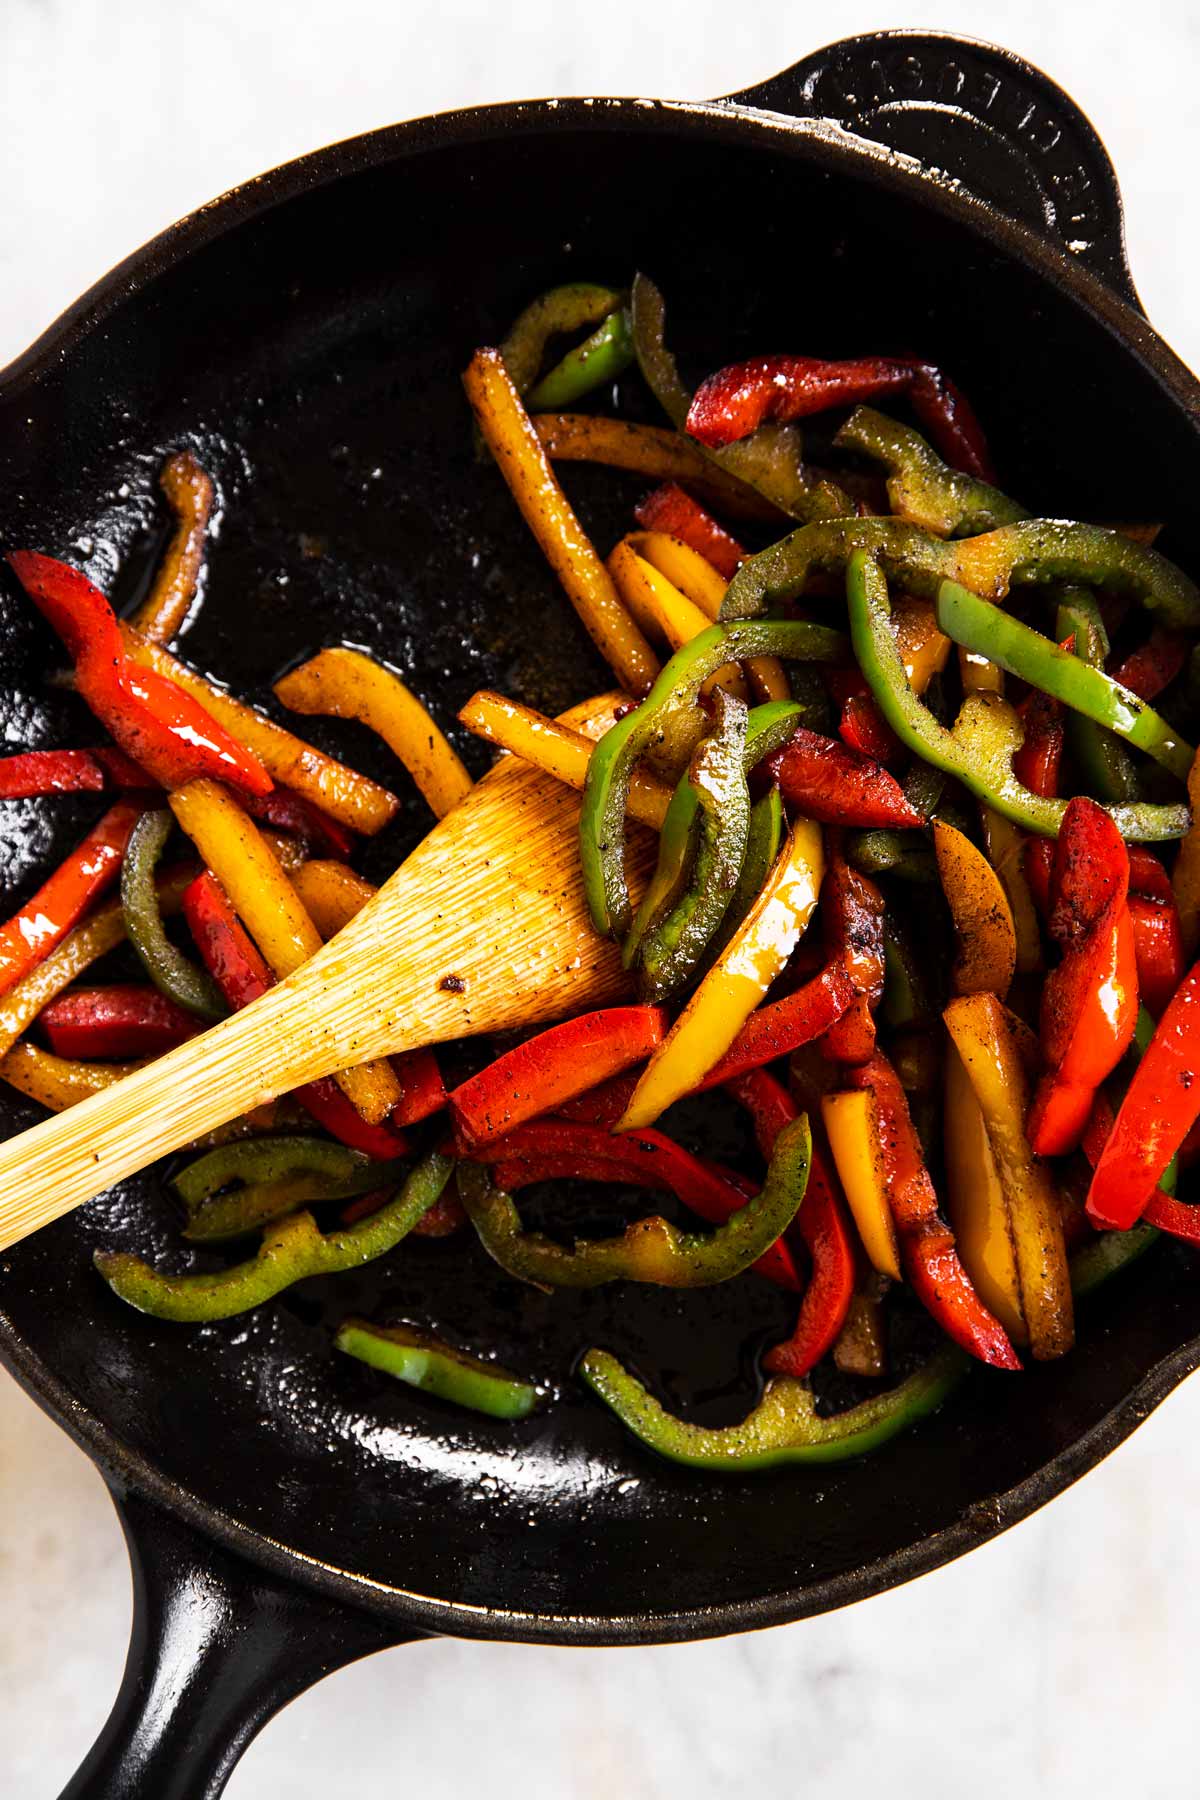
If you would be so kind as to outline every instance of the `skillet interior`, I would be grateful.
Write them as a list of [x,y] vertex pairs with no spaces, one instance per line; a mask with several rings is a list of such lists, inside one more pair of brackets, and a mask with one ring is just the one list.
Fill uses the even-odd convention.
[[[0,407],[0,533],[5,547],[26,543],[72,557],[128,597],[160,541],[153,480],[165,448],[195,441],[219,477],[225,512],[188,655],[260,701],[282,666],[328,641],[365,644],[410,674],[447,720],[468,692],[487,682],[552,708],[604,683],[604,674],[493,474],[473,461],[456,376],[475,342],[493,340],[521,303],[554,280],[578,276],[621,282],[641,265],[667,288],[674,339],[711,362],[772,345],[804,344],[831,355],[916,348],[948,365],[977,400],[1009,483],[1033,508],[1098,517],[1188,518],[1198,459],[1194,427],[1152,374],[1078,305],[955,221],[872,185],[810,139],[771,152],[723,143],[627,108],[624,128],[510,134],[480,150],[435,140],[408,158],[348,173],[230,231],[154,282]],[[865,1463],[720,1485],[653,1463],[570,1380],[572,1358],[588,1341],[614,1346],[714,1418],[742,1410],[753,1395],[743,1340],[782,1327],[788,1309],[752,1278],[692,1300],[623,1288],[554,1303],[519,1293],[460,1243],[416,1245],[326,1292],[317,1284],[244,1320],[195,1332],[142,1320],[110,1297],[89,1268],[92,1247],[117,1242],[165,1256],[176,1241],[156,1178],[135,1180],[8,1254],[0,1274],[4,1337],[30,1355],[123,1445],[217,1512],[318,1563],[463,1609],[443,1621],[452,1630],[601,1638],[683,1635],[813,1610],[898,1579],[1000,1522],[994,1498],[1029,1480],[1023,1511],[1099,1455],[1104,1420],[1168,1357],[1176,1379],[1200,1326],[1200,1286],[1185,1254],[1162,1246],[1086,1311],[1075,1356],[1017,1379],[978,1375],[941,1416]],[[378,1305],[446,1325],[565,1390],[559,1406],[514,1428],[471,1422],[331,1356],[325,1320]],[[89,741],[86,719],[67,696],[44,697],[55,648],[7,585],[0,594],[0,719],[13,746]],[[6,903],[29,890],[97,807],[67,801],[9,806],[0,837]],[[645,483],[581,469],[567,483],[602,542],[612,541]],[[388,779],[388,764],[368,735],[313,723],[313,733]],[[423,828],[416,803],[378,851],[380,875]],[[0,1129],[30,1124],[36,1109],[0,1089]]]

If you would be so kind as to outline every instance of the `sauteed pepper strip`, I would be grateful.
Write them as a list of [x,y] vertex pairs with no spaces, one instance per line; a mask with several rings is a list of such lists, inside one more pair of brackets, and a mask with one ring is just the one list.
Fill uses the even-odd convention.
[[63,641],[75,665],[75,682],[78,692],[123,750],[165,787],[173,789],[201,775],[217,778],[254,795],[270,793],[273,780],[256,756],[235,740],[195,699],[157,673],[134,665],[126,655],[117,618],[105,596],[77,569],[36,552],[12,552],[7,559],[27,593]]
[[[1057,836],[1067,802],[1036,795],[1017,778],[1011,761],[1017,748],[1010,711],[998,696],[977,692],[966,697],[952,732],[941,726],[909,686],[890,626],[890,605],[884,573],[870,552],[854,551],[847,565],[847,600],[854,650],[888,723],[918,756],[959,780],[986,803],[1016,823],[1044,836]],[[1111,807],[1111,815],[1123,837],[1140,841],[1181,836],[1189,824],[1186,806],[1139,803]]]
[[54,998],[38,1015],[37,1024],[55,1054],[68,1059],[118,1059],[156,1056],[196,1035],[196,1019],[155,987],[137,984],[114,984],[102,987],[73,989]]
[[155,884],[156,867],[175,824],[171,812],[165,810],[144,812],[133,830],[121,874],[121,898],[129,941],[150,978],[161,993],[191,1015],[210,1022],[225,1017],[228,1010],[220,990],[208,972],[197,967],[167,938]]
[[828,1060],[850,1064],[866,1063],[875,1050],[876,1033],[873,1014],[883,995],[885,974],[884,899],[878,888],[857,870],[850,867],[841,853],[840,841],[830,842],[820,904],[825,949],[830,960],[842,962],[855,993],[855,999],[825,1035],[821,1047]]
[[593,1348],[583,1357],[579,1371],[590,1387],[646,1446],[672,1461],[709,1472],[736,1475],[794,1464],[820,1464],[850,1459],[877,1448],[935,1410],[967,1371],[967,1362],[960,1352],[948,1347],[897,1387],[839,1414],[820,1416],[808,1383],[784,1374],[769,1380],[756,1407],[739,1424],[718,1428],[700,1427],[667,1412],[634,1375],[608,1352]]
[[142,809],[136,805],[118,801],[89,832],[76,849],[11,919],[0,927],[0,994],[8,992],[60,944],[92,903],[115,881]]
[[1127,904],[1129,863],[1123,840],[1109,816],[1093,801],[1080,795],[1069,802],[1056,848],[1051,891],[1050,934],[1063,948],[1063,961],[1046,977],[1041,1004],[1041,1041],[1046,1070],[1039,1083],[1027,1125],[1028,1142],[1038,1155],[1063,1155],[1075,1147],[1086,1124],[1096,1089],[1116,1066],[1132,1039],[1137,1015],[1137,978],[1133,931]]
[[762,1190],[707,1236],[683,1232],[656,1215],[632,1224],[621,1236],[578,1243],[569,1250],[540,1234],[524,1232],[512,1198],[495,1187],[485,1166],[467,1161],[459,1166],[459,1187],[465,1206],[485,1248],[508,1274],[540,1286],[592,1287],[619,1278],[685,1288],[712,1285],[729,1280],[748,1269],[785,1230],[803,1199],[810,1156],[808,1120],[802,1115],[781,1133]]
[[47,750],[27,752],[0,759],[0,800],[20,799],[62,792],[100,791],[113,787],[136,790],[156,787],[154,780],[121,751],[109,746],[89,750]]
[[437,1201],[454,1167],[450,1158],[433,1152],[410,1172],[398,1194],[379,1211],[348,1229],[322,1235],[310,1212],[303,1211],[284,1218],[266,1231],[256,1257],[216,1273],[163,1273],[131,1253],[95,1252],[96,1268],[117,1295],[138,1310],[158,1318],[184,1323],[200,1323],[235,1316],[268,1300],[301,1279],[358,1267],[387,1253],[401,1241]]
[[860,405],[841,428],[834,441],[839,448],[856,450],[884,464],[888,470],[887,491],[889,504],[894,515],[940,537],[972,536],[1028,517],[1028,512],[985,481],[946,464],[919,433],[870,408]]
[[189,450],[170,456],[159,475],[159,483],[175,518],[175,528],[150,592],[132,620],[133,627],[154,642],[167,642],[183,625],[196,592],[214,498],[213,482]]
[[799,726],[783,748],[774,754],[769,765],[771,774],[778,781],[783,798],[791,805],[817,821],[863,828],[921,828],[926,822],[922,814],[911,805],[898,782],[878,762],[846,745]]
[[[244,1235],[313,1201],[346,1199],[386,1186],[394,1174],[387,1163],[377,1162],[340,1144],[314,1138],[283,1136],[239,1141],[215,1149],[177,1174],[171,1183],[184,1204],[188,1218],[182,1234],[192,1242],[218,1241]],[[232,1180],[241,1183],[229,1192],[221,1192]]]
[[[1141,789],[1131,753],[1112,730],[1107,730],[1093,718],[1073,708],[1067,711],[1063,720],[1072,755],[1085,789],[1102,802],[1124,801],[1138,798]],[[1065,588],[1055,616],[1055,634],[1064,654],[1073,656],[1101,671],[1109,652],[1109,641],[1097,602],[1085,589]]]
[[704,557],[727,582],[735,573],[746,553],[741,544],[714,518],[676,482],[668,482],[661,485],[639,503],[635,509],[635,517],[645,530],[668,533],[682,540]]
[[340,1327],[333,1342],[336,1349],[415,1388],[449,1402],[495,1418],[510,1420],[526,1418],[537,1403],[538,1389],[494,1363],[480,1359],[451,1346],[434,1335],[406,1325],[380,1326],[363,1319],[349,1318]]
[[[621,313],[624,298],[617,290],[595,284],[579,282],[560,285],[538,296],[521,311],[499,349],[518,394],[530,396],[530,404],[564,405],[588,390],[586,386],[556,399],[536,402],[532,394],[550,339],[583,330],[591,331]],[[627,361],[632,358],[631,344]]]

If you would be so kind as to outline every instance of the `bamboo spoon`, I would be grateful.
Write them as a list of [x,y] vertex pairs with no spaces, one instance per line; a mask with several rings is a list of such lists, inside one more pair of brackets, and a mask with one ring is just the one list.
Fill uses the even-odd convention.
[[[578,853],[579,795],[515,757],[504,757],[434,829],[356,917],[318,953],[258,1001],[117,1083],[0,1145],[0,1251],[148,1164],[283,1091],[373,1058],[467,1035],[533,1024],[624,997],[630,988],[616,946],[597,937],[586,915]],[[598,735],[612,719],[613,695],[564,714],[564,721]],[[641,833],[632,847],[636,873],[648,865],[650,840]]]

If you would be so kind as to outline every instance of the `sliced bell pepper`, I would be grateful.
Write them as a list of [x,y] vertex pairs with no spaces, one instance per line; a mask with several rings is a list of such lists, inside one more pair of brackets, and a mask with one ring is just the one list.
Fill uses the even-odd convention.
[[1046,839],[1031,840],[1011,821],[987,806],[980,806],[980,818],[986,857],[1000,883],[1012,918],[1015,944],[1015,969],[1017,973],[1032,973],[1043,968],[1043,951],[1038,913],[1027,869],[1030,851],[1035,842],[1053,850]]
[[[513,700],[486,690],[475,694],[459,712],[460,722],[474,734],[540,768],[574,789],[583,790],[596,740]],[[672,794],[670,786],[645,769],[634,769],[627,798],[628,815],[655,829],[661,829]]]
[[191,1241],[218,1241],[245,1234],[312,1201],[342,1199],[366,1193],[388,1180],[389,1167],[343,1145],[317,1138],[287,1135],[238,1141],[218,1147],[177,1173],[171,1182],[187,1213],[183,1235]]
[[37,1022],[54,1054],[67,1059],[116,1060],[156,1056],[194,1036],[198,1027],[193,1016],[155,987],[122,982],[101,987],[73,989],[58,996],[40,1011]]
[[563,1105],[644,1060],[661,1043],[667,1028],[667,1017],[659,1007],[640,1005],[611,1008],[583,1015],[542,1032],[499,1058],[449,1093],[449,1104],[457,1139],[463,1154],[472,1154],[478,1145],[491,1141],[540,1114],[560,1111]]
[[1141,1001],[1155,1018],[1160,1017],[1185,976],[1186,966],[1178,915],[1173,901],[1165,903],[1131,892],[1127,902],[1133,935],[1138,990]]
[[744,562],[729,585],[722,609],[723,620],[757,617],[801,596],[814,574],[840,575],[856,552],[866,552],[909,593],[935,599],[942,581],[951,581],[988,600],[1003,601],[1013,584],[1070,582],[1105,588],[1139,601],[1166,627],[1193,630],[1200,626],[1200,588],[1178,568],[1155,551],[1104,527],[1069,521],[1030,519],[957,541],[937,540],[914,526],[889,518],[838,518],[804,526]]
[[159,483],[175,519],[175,527],[150,592],[131,620],[135,629],[154,642],[168,642],[185,622],[196,592],[215,495],[212,480],[189,450],[171,455],[160,473]]
[[1200,947],[1200,754],[1193,761],[1187,780],[1191,822],[1179,850],[1172,873],[1172,885],[1178,912],[1185,957],[1191,959]]
[[764,1065],[822,1037],[855,998],[854,988],[841,962],[830,965],[791,995],[753,1010],[726,1051],[695,1084],[699,1092],[721,1084],[750,1069]]
[[[630,534],[622,541],[643,564],[648,563],[671,587],[672,591],[683,595],[709,624],[718,621],[728,582],[701,552],[682,539],[662,529]],[[763,700],[790,700],[792,696],[786,673],[777,658],[750,659],[745,667],[757,696]]]
[[[1012,755],[1012,768],[1015,776],[1031,793],[1046,798],[1056,798],[1059,791],[1059,777],[1065,737],[1061,705],[1035,688],[1018,709],[1025,735],[1022,744]],[[1049,911],[1049,893],[1054,854],[1054,844],[1040,835],[1026,838],[1022,867],[1036,904],[1044,916]]]
[[120,1298],[150,1316],[182,1323],[201,1323],[234,1316],[266,1301],[301,1279],[362,1266],[395,1248],[437,1201],[452,1171],[453,1162],[441,1154],[431,1153],[409,1173],[397,1195],[382,1209],[349,1229],[322,1234],[309,1211],[295,1213],[270,1226],[255,1257],[216,1273],[165,1274],[131,1253],[96,1251],[94,1259],[98,1272]]
[[76,690],[123,750],[165,787],[174,788],[201,776],[218,779],[256,795],[271,792],[272,778],[255,755],[244,747],[194,698],[153,671],[135,666],[126,655],[117,618],[105,596],[77,569],[36,552],[12,552],[7,559],[35,605],[60,636],[74,661]]
[[700,964],[700,972],[704,973],[715,962],[741,926],[765,885],[776,862],[787,830],[787,823],[778,789],[773,786],[751,806],[745,852],[740,871],[721,922],[710,941]]
[[[623,297],[619,291],[597,284],[577,282],[557,286],[538,296],[521,311],[500,347],[500,354],[517,391],[524,396],[535,387],[551,339],[595,329],[622,312]],[[585,386],[566,399],[547,404],[564,404],[588,390]]]
[[822,1042],[823,1053],[832,1061],[852,1064],[865,1062],[874,1052],[876,1035],[873,1015],[883,996],[886,963],[883,895],[864,874],[849,866],[835,840],[830,845],[820,900],[824,947],[830,960],[841,959],[856,995],[854,1002],[830,1028]]
[[1185,633],[1155,626],[1144,643],[1121,660],[1117,667],[1110,671],[1114,680],[1145,701],[1153,701],[1180,674],[1189,652],[1191,641]]
[[57,947],[97,898],[117,880],[127,847],[142,810],[137,804],[117,802],[93,828],[74,851],[10,920],[0,927],[0,994],[10,991]]
[[[1085,789],[1098,799],[1106,802],[1136,799],[1141,789],[1133,756],[1115,733],[1079,711],[1069,709],[1065,716],[1066,737]],[[1099,606],[1087,589],[1065,588],[1055,614],[1055,633],[1064,654],[1071,654],[1093,668],[1102,669],[1109,653],[1109,642]]]
[[874,1268],[882,1274],[897,1280],[902,1279],[895,1223],[888,1203],[879,1128],[873,1093],[864,1090],[825,1093],[821,1101],[822,1117],[837,1172],[866,1255]]
[[1022,1304],[1020,1280],[1008,1203],[996,1164],[980,1104],[960,1055],[951,1041],[945,1059],[944,1142],[947,1210],[962,1263],[985,1305],[994,1313],[1015,1345],[1030,1341]]
[[133,829],[121,871],[121,899],[128,939],[149,977],[162,994],[186,1012],[209,1023],[227,1016],[228,1008],[214,978],[183,955],[166,934],[155,884],[156,867],[175,824],[170,810],[164,809],[144,812]]
[[[1016,823],[1045,836],[1057,836],[1067,802],[1034,794],[1014,774],[1012,760],[1016,747],[1012,711],[999,696],[982,693],[967,695],[952,732],[943,727],[910,689],[889,625],[890,609],[885,575],[869,553],[857,550],[847,564],[847,597],[853,645],[859,662],[889,724],[917,755],[960,780],[979,798]],[[1138,802],[1109,809],[1123,837],[1142,841],[1179,837],[1188,827],[1187,807]]]
[[639,1079],[636,1069],[630,1069],[561,1104],[556,1110],[555,1116],[570,1121],[611,1127],[623,1113]]
[[745,920],[701,982],[662,1045],[653,1054],[617,1130],[637,1129],[651,1123],[676,1099],[701,1084],[733,1044],[739,1032],[784,967],[815,909],[824,863],[820,829],[811,822],[803,819],[796,823],[767,882]]
[[1063,961],[1046,977],[1041,1004],[1041,1038],[1046,1071],[1039,1083],[1027,1127],[1030,1145],[1040,1155],[1063,1155],[1077,1144],[1089,1114],[1095,1090],[1118,1063],[1133,1036],[1139,1002],[1133,930],[1127,903],[1128,855],[1111,818],[1095,802],[1081,796],[1070,801],[1055,852],[1049,920],[1050,933],[1063,948]]
[[877,1052],[870,1062],[847,1073],[852,1083],[873,1093],[888,1202],[896,1228],[905,1272],[922,1303],[955,1343],[991,1366],[1013,1369],[1021,1366],[1005,1331],[978,1296],[959,1259],[951,1229],[940,1217],[936,1193],[925,1163],[901,1084],[887,1059]]
[[351,1317],[340,1326],[333,1342],[336,1349],[415,1388],[451,1403],[494,1418],[513,1420],[526,1418],[538,1402],[538,1389],[493,1362],[480,1359],[450,1345],[434,1335],[407,1325],[382,1326]]
[[272,793],[262,798],[242,796],[241,803],[250,815],[269,824],[278,831],[291,834],[305,845],[320,846],[326,854],[346,860],[355,848],[355,836],[340,823],[304,797],[277,786]]
[[866,406],[859,406],[841,428],[834,441],[837,447],[857,451],[884,464],[888,471],[887,488],[890,512],[942,538],[974,535],[1029,517],[1027,511],[976,475],[948,465],[917,432]]
[[965,397],[943,373],[929,364],[910,359],[862,358],[841,362],[794,355],[761,356],[723,369],[704,381],[690,405],[685,425],[690,435],[713,449],[740,441],[768,421],[784,422],[887,395],[905,395],[947,459],[956,467],[981,480],[991,480],[991,461],[979,422]]
[[634,1375],[609,1352],[590,1349],[579,1364],[582,1378],[641,1442],[670,1461],[712,1473],[738,1475],[797,1464],[825,1464],[869,1453],[936,1410],[960,1379],[967,1365],[962,1355],[947,1347],[897,1387],[832,1416],[819,1415],[808,1383],[784,1374],[769,1380],[755,1408],[736,1425],[714,1428],[698,1426],[667,1412]]
[[530,421],[548,456],[553,460],[596,462],[653,478],[684,483],[733,518],[776,524],[787,518],[770,500],[722,469],[697,446],[677,431],[593,413],[538,413]]
[[12,1044],[0,1058],[0,1079],[53,1112],[64,1110],[111,1085],[144,1065],[142,1059],[130,1062],[85,1061],[61,1057],[26,1040]]
[[481,432],[526,521],[598,649],[612,667],[622,687],[636,695],[646,694],[658,674],[659,661],[621,602],[611,578],[571,508],[498,350],[477,350],[462,380]]
[[833,1347],[832,1358],[835,1367],[841,1372],[873,1379],[883,1378],[887,1371],[887,1347],[881,1293],[890,1284],[872,1270],[861,1276],[850,1301],[845,1323]]
[[99,791],[114,787],[130,790],[153,789],[157,785],[151,777],[121,751],[107,746],[90,750],[47,750],[27,752],[0,759],[0,800],[22,799],[62,792]]
[[959,995],[990,990],[1002,999],[1008,994],[1016,966],[1016,935],[1012,912],[1002,883],[986,857],[963,833],[941,819],[934,821],[933,834],[941,884],[953,919],[958,948],[951,974],[952,990]]
[[635,517],[645,530],[668,533],[687,544],[713,566],[727,583],[747,554],[740,543],[676,482],[666,482],[642,499],[635,509]]
[[906,798],[898,782],[881,765],[846,745],[799,726],[782,750],[774,754],[768,766],[787,804],[822,822],[865,828],[880,827],[923,827],[925,820]]
[[977,994],[956,999],[946,1010],[945,1021],[977,1099],[1006,1202],[1021,1291],[1021,1308],[1027,1325],[1032,1354],[1039,1359],[1055,1358],[1070,1348],[1074,1335],[1069,1276],[1061,1217],[1051,1174],[1035,1153],[1025,1125],[1029,1088],[1014,1022],[993,994]]
[[684,1233],[657,1215],[636,1222],[618,1237],[578,1243],[569,1250],[540,1234],[524,1232],[512,1198],[494,1186],[484,1165],[465,1161],[459,1168],[460,1194],[485,1248],[508,1274],[541,1286],[592,1287],[618,1278],[686,1288],[722,1283],[747,1270],[781,1236],[802,1202],[808,1173],[810,1141],[807,1119],[801,1116],[781,1133],[762,1189],[708,1235]]
[[342,646],[323,650],[276,682],[273,691],[284,706],[301,714],[356,719],[377,733],[408,771],[436,816],[441,818],[461,800],[473,785],[469,773],[426,707],[394,672],[360,651]]

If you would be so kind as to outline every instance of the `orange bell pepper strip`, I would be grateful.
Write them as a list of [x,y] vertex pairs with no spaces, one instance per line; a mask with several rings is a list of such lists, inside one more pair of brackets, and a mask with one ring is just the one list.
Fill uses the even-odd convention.
[[1002,999],[1007,995],[1015,971],[1017,948],[1016,932],[1011,906],[999,876],[982,852],[960,831],[939,818],[933,825],[934,847],[941,884],[954,924],[959,949],[952,970],[952,986],[956,995],[990,990]]
[[887,1059],[877,1052],[868,1063],[847,1073],[854,1085],[874,1093],[887,1194],[900,1244],[905,1272],[919,1298],[952,1341],[987,1364],[1008,1370],[1021,1367],[1007,1333],[979,1297],[959,1259],[953,1234],[939,1213],[936,1195],[899,1080]]
[[1198,962],[1181,983],[1158,1023],[1149,1046],[1139,1062],[1095,1167],[1086,1203],[1089,1219],[1102,1228],[1128,1229],[1142,1216],[1165,1169],[1200,1115],[1200,966]]
[[63,940],[93,902],[117,879],[132,830],[143,809],[139,805],[118,801],[88,833],[81,843],[13,917],[0,927],[0,994],[12,989]]
[[175,517],[175,528],[149,595],[131,619],[132,627],[154,642],[168,642],[184,623],[196,591],[214,499],[213,482],[189,450],[171,456],[160,473],[159,484]]
[[1090,1112],[1095,1091],[1120,1060],[1133,1037],[1138,1005],[1138,984],[1133,929],[1127,902],[1129,859],[1119,832],[1105,809],[1084,796],[1069,801],[1055,849],[1050,899],[1049,930],[1064,951],[1062,963],[1047,976],[1042,996],[1040,1032],[1046,1072],[1039,1083],[1028,1121],[1028,1142],[1038,1155],[1064,1155],[1078,1144]]
[[646,530],[670,534],[687,544],[712,565],[726,581],[731,580],[747,553],[742,545],[676,482],[668,482],[661,485],[643,499],[634,510],[637,521]]
[[457,1148],[466,1157],[526,1121],[549,1112],[629,1068],[645,1061],[663,1040],[667,1029],[667,1014],[658,1006],[635,1005],[598,1010],[553,1026],[506,1053],[448,1094]]
[[820,898],[824,945],[829,961],[841,960],[854,990],[855,999],[822,1040],[822,1052],[831,1061],[856,1065],[867,1061],[874,1052],[876,1037],[873,1013],[882,998],[885,975],[884,927],[885,904],[880,890],[865,876],[845,862],[838,839],[831,832],[826,871]]
[[551,460],[597,462],[654,478],[683,482],[733,517],[778,524],[786,528],[785,515],[771,502],[715,464],[681,433],[665,427],[642,424],[601,414],[564,413],[554,414],[538,413],[530,421]]

